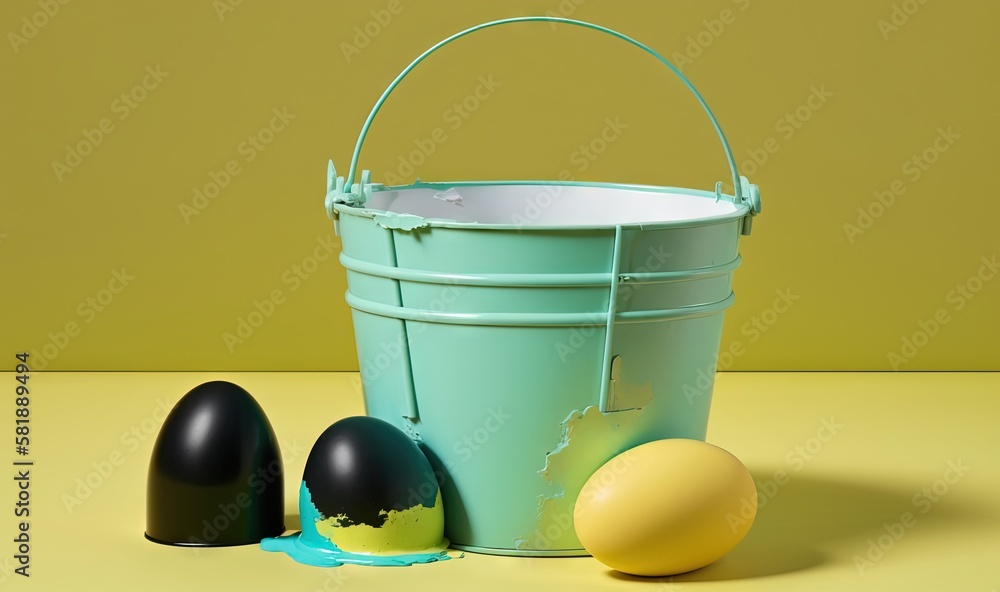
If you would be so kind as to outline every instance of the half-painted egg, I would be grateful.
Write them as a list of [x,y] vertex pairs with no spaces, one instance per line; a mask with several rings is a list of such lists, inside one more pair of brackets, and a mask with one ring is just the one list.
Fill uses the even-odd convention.
[[385,421],[371,417],[360,416],[343,419],[328,427],[315,443],[307,459],[300,491],[299,505],[302,534],[262,541],[263,550],[284,551],[300,562],[326,566],[347,563],[378,565],[404,565],[449,559],[445,551],[449,543],[444,537],[444,512],[437,478],[426,456],[409,436]]

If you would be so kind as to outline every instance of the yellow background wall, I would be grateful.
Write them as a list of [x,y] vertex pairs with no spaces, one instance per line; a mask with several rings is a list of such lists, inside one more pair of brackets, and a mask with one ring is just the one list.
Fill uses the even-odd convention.
[[[485,20],[544,12],[601,23],[651,45],[683,67],[716,112],[747,175],[762,188],[764,212],[741,247],[746,262],[736,275],[737,304],[728,313],[723,348],[742,355],[721,358],[721,369],[999,370],[1000,282],[983,262],[1000,255],[996,172],[1000,82],[995,74],[1000,4],[967,0],[845,0],[837,3],[788,0],[615,1],[545,0],[498,2],[387,0],[300,3],[213,1],[162,3],[8,0],[0,7],[0,69],[0,283],[0,352],[35,350],[35,369],[356,370],[344,272],[336,261],[337,243],[322,206],[328,157],[345,172],[360,125],[383,88],[411,59],[442,37]],[[728,177],[721,151],[698,106],[659,64],[630,46],[587,30],[536,24],[490,29],[456,43],[421,65],[394,94],[373,127],[361,161],[378,182],[437,127],[447,136],[407,179],[553,178],[568,169],[575,178],[709,188]],[[629,126],[586,168],[574,151],[601,133],[607,117]],[[277,296],[271,315],[241,344],[223,338],[272,294]],[[490,76],[499,85],[463,120],[453,108]]]

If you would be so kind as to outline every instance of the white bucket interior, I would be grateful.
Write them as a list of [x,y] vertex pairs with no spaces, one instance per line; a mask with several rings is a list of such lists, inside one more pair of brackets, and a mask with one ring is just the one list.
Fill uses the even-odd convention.
[[518,185],[491,184],[434,188],[409,188],[374,192],[366,204],[366,208],[447,220],[488,224],[516,224],[522,226],[588,226],[685,221],[726,215],[737,211],[736,205],[728,201],[676,192],[647,191],[627,188],[566,185]]

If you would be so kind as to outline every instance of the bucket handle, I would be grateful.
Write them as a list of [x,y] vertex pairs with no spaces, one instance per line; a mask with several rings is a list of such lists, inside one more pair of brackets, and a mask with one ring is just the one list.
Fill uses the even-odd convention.
[[[426,50],[404,69],[389,85],[378,99],[364,123],[354,150],[346,182],[346,188],[352,188],[356,174],[359,157],[364,140],[375,117],[388,97],[407,74],[432,53],[447,44],[464,36],[480,30],[500,25],[527,22],[550,22],[577,26],[605,33],[634,45],[651,55],[672,71],[695,97],[710,120],[723,147],[729,166],[733,184],[736,203],[747,201],[753,213],[760,206],[750,202],[755,201],[750,195],[754,192],[748,182],[744,186],[738,172],[736,162],[729,144],[718,122],[706,102],[690,81],[680,70],[652,48],[617,31],[588,22],[558,17],[540,16],[527,16],[503,19],[480,24],[452,35]],[[744,190],[749,194],[744,201]],[[716,193],[721,192],[717,186]]]

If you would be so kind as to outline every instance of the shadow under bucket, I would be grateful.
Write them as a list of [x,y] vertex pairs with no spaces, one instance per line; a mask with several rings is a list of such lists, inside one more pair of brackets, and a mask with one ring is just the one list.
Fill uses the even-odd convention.
[[704,440],[725,310],[732,304],[731,277],[739,263],[738,241],[760,209],[758,188],[739,176],[728,143],[698,92],[681,76],[712,119],[729,159],[736,195],[686,189],[615,184],[531,181],[423,183],[391,188],[371,183],[366,170],[359,184],[353,184],[361,144],[375,114],[400,79],[430,53],[454,39],[482,28],[514,22],[547,21],[576,25],[612,34],[651,53],[680,76],[658,53],[622,35],[596,25],[552,17],[529,17],[492,22],[458,33],[422,54],[384,92],[364,125],[346,181],[330,167],[327,207],[343,239],[341,262],[346,269],[367,413],[400,427],[423,446],[441,483],[447,538],[459,549],[503,555],[586,555],[573,529],[573,508],[581,487],[594,471],[622,451],[653,440],[676,437]]

